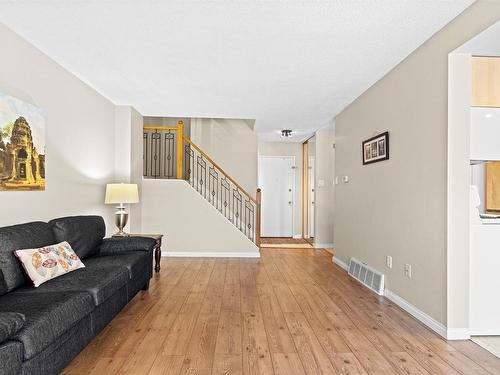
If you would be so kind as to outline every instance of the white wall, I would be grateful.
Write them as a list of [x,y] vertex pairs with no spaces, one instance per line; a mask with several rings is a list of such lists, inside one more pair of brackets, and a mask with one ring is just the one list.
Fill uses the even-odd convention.
[[0,226],[35,220],[46,220],[65,215],[94,214],[102,215],[106,220],[109,234],[114,230],[113,217],[113,208],[104,205],[105,184],[114,180],[115,158],[115,106],[110,102],[3,25],[0,23],[0,44],[2,48],[2,59],[0,59],[0,91],[29,102],[41,108],[44,112],[46,124],[46,190],[41,192],[0,192],[0,204],[3,213],[0,217]]
[[257,135],[254,129],[255,120],[235,119],[211,119],[193,118],[191,121],[191,140],[243,187],[254,198],[256,194],[257,184]]
[[165,237],[162,248],[164,255],[203,256],[222,256],[259,257],[259,251],[256,245],[248,239],[184,180],[150,180],[144,179],[142,185],[143,189],[142,200],[142,232],[147,233],[163,233]]
[[335,151],[334,147],[335,139],[335,134],[333,129],[322,129],[316,132],[315,155],[315,223],[314,246],[318,248],[332,248],[334,245],[334,228],[333,224],[335,187],[334,182],[334,173]]
[[[500,2],[478,1],[425,43],[345,109],[336,119],[336,176],[349,175],[350,183],[336,185],[335,203],[335,254],[346,263],[353,256],[386,273],[387,287],[440,324],[446,325],[448,320],[447,259],[447,210],[448,80],[448,54],[456,48],[500,18]],[[361,158],[361,142],[374,134],[386,130],[390,132],[390,160],[363,166]],[[403,266],[406,262],[412,265],[412,279],[404,277]],[[393,255],[393,269],[385,268],[385,255]]]
[[294,184],[295,188],[294,195],[294,205],[293,228],[294,237],[302,237],[302,178],[301,174],[302,168],[302,143],[286,142],[258,142],[258,156],[293,156],[295,159],[295,167],[294,171],[295,179]]

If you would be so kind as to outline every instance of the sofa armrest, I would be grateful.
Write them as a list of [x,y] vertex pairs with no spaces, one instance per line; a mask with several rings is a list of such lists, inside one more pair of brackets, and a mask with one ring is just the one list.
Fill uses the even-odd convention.
[[7,340],[11,337],[15,335],[24,325],[25,321],[25,317],[23,314],[14,312],[0,312],[0,343],[1,343]]
[[100,247],[100,254],[118,254],[122,252],[133,251],[143,251],[152,252],[156,244],[156,240],[152,238],[146,237],[116,237],[112,238],[108,238],[104,239]]

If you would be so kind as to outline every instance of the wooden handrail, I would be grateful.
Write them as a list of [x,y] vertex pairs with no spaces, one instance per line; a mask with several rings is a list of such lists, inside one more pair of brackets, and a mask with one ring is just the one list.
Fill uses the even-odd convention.
[[143,130],[161,130],[159,131],[173,130],[177,131],[178,130],[178,126],[173,127],[169,126],[145,126],[144,125]]
[[202,156],[206,159],[223,174],[229,180],[243,193],[248,196],[250,200],[257,204],[257,200],[254,198],[245,190],[232,178],[216,163],[185,135],[184,134],[183,139],[199,152]]

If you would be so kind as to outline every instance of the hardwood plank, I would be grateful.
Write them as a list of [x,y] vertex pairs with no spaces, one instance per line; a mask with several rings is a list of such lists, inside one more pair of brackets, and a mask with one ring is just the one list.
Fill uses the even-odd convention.
[[214,359],[219,314],[200,314],[187,349],[183,366],[181,370],[181,374],[207,374],[211,373]]
[[274,374],[264,325],[260,312],[260,311],[252,313],[243,313],[243,335],[242,339],[243,349],[243,373],[246,375],[257,375]]
[[341,329],[340,332],[351,347],[354,354],[362,364],[368,373],[373,374],[381,373],[386,374],[395,374],[397,373],[389,362],[385,358],[369,341],[362,333],[362,332],[356,329]]
[[112,374],[119,373],[119,369],[121,368],[124,363],[126,359],[124,358],[110,358],[102,357],[97,360],[92,371],[87,374],[91,375]]
[[404,352],[397,353],[391,353],[387,354],[387,358],[393,365],[397,369],[403,374],[416,375],[421,375],[430,374],[426,370],[417,363],[408,353]]
[[212,371],[212,375],[243,375],[242,354],[216,354],[215,356],[214,363]]
[[168,356],[160,354],[156,358],[154,363],[149,372],[150,375],[177,375],[180,373],[184,360],[184,356]]
[[335,367],[339,374],[346,375],[364,375],[368,374],[354,354],[349,352],[350,353],[338,353],[334,355],[333,360],[334,367]]
[[481,366],[492,374],[496,375],[500,375],[500,359],[470,340],[462,340],[458,341],[453,341],[452,346],[462,353],[468,357],[472,359]]
[[278,300],[272,288],[269,285],[261,284],[257,287],[263,319],[270,348],[272,353],[292,353],[296,352],[296,348],[289,330]]
[[273,361],[274,371],[275,375],[306,375],[305,371],[302,365],[302,363],[297,353],[273,353],[272,357]]
[[478,375],[485,375],[489,374],[487,371],[477,364],[472,360],[463,354],[459,352],[452,352],[447,351],[438,353],[441,358],[461,373],[465,375],[471,374]]
[[293,338],[303,365],[307,374],[334,374],[335,371],[329,359],[309,325],[305,316],[301,313],[284,313],[287,323]]
[[240,312],[229,310],[222,310],[220,315],[218,329],[215,353],[220,354],[242,354],[242,316]]

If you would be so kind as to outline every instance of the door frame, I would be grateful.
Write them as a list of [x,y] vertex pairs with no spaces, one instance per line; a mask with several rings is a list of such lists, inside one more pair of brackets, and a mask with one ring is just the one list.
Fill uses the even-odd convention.
[[[292,203],[292,217],[291,223],[292,228],[291,231],[292,235],[289,238],[293,238],[294,235],[295,219],[295,172],[296,174],[295,156],[293,155],[258,155],[258,179],[257,184],[260,189],[260,158],[269,158],[292,159],[292,195],[291,199]],[[288,238],[287,236],[283,238]],[[261,236],[264,237],[266,236]]]
[[309,142],[315,135],[311,136],[302,143],[302,172],[301,170],[302,178],[301,177],[302,189],[301,215],[302,223],[302,239],[310,239],[309,227],[310,229],[309,222],[309,178]]

